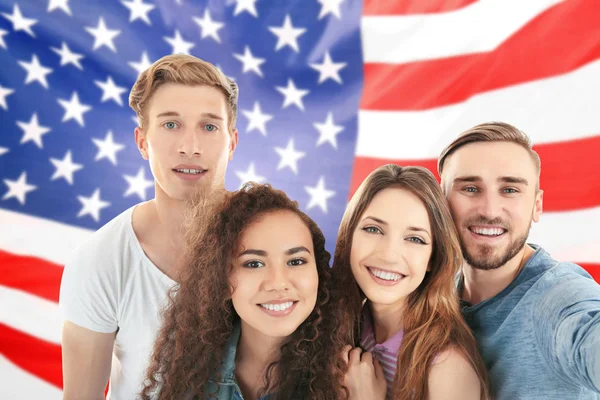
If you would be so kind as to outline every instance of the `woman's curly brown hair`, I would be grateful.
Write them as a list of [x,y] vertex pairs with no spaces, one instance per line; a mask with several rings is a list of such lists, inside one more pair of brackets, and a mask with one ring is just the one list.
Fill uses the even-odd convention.
[[340,355],[347,342],[338,329],[344,311],[333,307],[330,298],[331,285],[330,254],[326,251],[324,235],[314,221],[299,209],[298,203],[289,199],[284,192],[272,188],[268,185],[249,183],[238,191],[225,196],[224,202],[215,209],[202,204],[195,205],[192,220],[196,226],[187,237],[188,251],[179,279],[179,284],[172,290],[163,316],[164,320],[154,347],[141,397],[145,399],[201,399],[207,397],[216,397],[216,393],[207,393],[207,382],[218,380],[218,370],[222,360],[222,353],[228,341],[234,324],[239,318],[232,305],[229,277],[242,232],[261,215],[269,212],[287,210],[299,216],[309,229],[312,237],[319,280],[317,302],[311,314],[281,346],[279,360],[268,366],[261,394],[272,394],[278,399],[346,399],[348,393],[342,385],[344,374],[347,368]]

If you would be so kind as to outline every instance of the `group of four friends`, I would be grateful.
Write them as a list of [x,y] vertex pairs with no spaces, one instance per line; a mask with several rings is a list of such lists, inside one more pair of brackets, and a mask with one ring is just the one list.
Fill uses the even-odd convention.
[[332,265],[321,229],[286,194],[268,185],[248,183],[235,193],[224,190],[225,171],[239,141],[236,126],[238,87],[211,64],[189,55],[169,55],[157,61],[139,76],[130,93],[130,104],[140,120],[134,137],[142,157],[149,162],[155,181],[155,198],[128,209],[97,231],[75,254],[64,270],[59,301],[65,320],[62,343],[65,399],[102,399],[109,379],[111,399],[349,399],[353,400],[600,399],[600,286],[578,265],[554,260],[541,246],[527,242],[530,227],[542,214],[543,192],[539,184],[541,163],[526,134],[504,122],[487,122],[463,132],[442,151],[437,164],[442,184],[425,168],[389,164],[375,169],[362,183],[349,202],[340,225]]

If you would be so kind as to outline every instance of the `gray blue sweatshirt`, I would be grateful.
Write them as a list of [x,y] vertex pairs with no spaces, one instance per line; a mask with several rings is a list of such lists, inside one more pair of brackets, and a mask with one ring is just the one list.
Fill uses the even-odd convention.
[[498,400],[540,399],[549,400],[600,400],[600,287],[584,269],[572,263],[558,262],[539,246],[531,245],[535,251],[512,283],[497,295],[473,306],[462,301],[462,312],[477,340],[480,352],[490,373],[493,397]]

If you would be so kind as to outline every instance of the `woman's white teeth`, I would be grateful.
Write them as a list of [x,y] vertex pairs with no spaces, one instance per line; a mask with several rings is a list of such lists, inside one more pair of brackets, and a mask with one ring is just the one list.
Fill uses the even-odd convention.
[[403,277],[403,275],[395,273],[389,272],[384,271],[372,268],[370,269],[373,275],[381,279],[391,281],[397,281]]
[[498,236],[504,233],[504,229],[500,228],[474,228],[476,227],[472,228],[472,231],[477,234],[487,236]]
[[285,302],[287,303],[271,304],[260,304],[262,307],[271,311],[283,311],[288,309],[295,303],[291,302]]
[[202,172],[203,172],[203,170],[197,169],[178,169],[175,171],[189,174],[198,174]]

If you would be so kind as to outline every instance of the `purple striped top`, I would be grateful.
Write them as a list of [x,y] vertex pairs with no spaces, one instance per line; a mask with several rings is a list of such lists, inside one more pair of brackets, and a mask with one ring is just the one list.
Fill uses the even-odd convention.
[[363,324],[360,344],[361,348],[365,351],[371,352],[381,365],[383,369],[385,378],[387,382],[387,398],[389,399],[391,395],[393,380],[395,376],[397,367],[397,359],[404,332],[401,330],[397,332],[386,341],[380,344],[375,341],[372,318],[368,305],[365,305],[363,313]]

